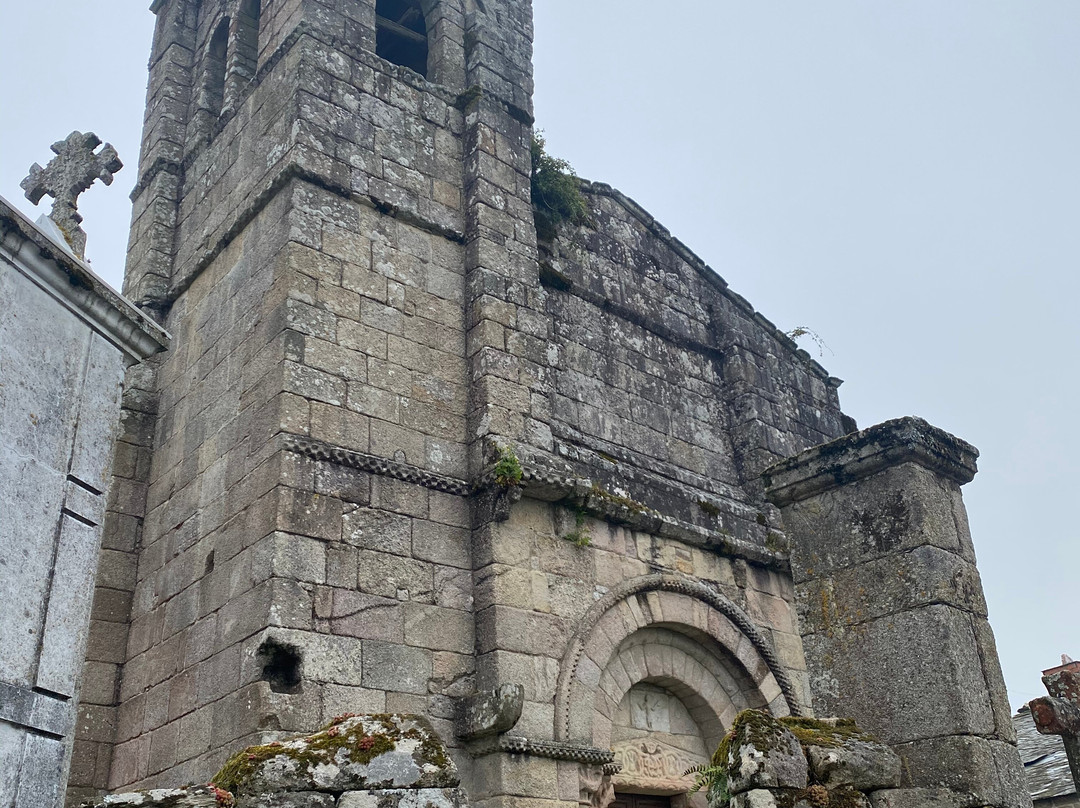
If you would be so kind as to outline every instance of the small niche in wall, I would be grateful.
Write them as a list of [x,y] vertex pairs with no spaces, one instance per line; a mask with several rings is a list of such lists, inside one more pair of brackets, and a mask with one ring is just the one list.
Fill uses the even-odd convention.
[[299,648],[269,638],[258,648],[257,659],[262,667],[261,680],[268,682],[273,692],[291,694],[301,692],[302,670],[302,655]]
[[376,55],[412,70],[427,78],[429,45],[426,22],[419,0],[377,0],[376,11]]

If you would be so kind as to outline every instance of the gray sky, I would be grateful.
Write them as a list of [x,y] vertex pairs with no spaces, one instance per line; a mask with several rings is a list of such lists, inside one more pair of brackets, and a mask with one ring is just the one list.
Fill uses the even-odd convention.
[[[536,109],[552,152],[570,160],[580,175],[614,185],[641,203],[783,330],[808,326],[827,344],[821,363],[847,381],[840,393],[845,409],[864,427],[899,415],[919,415],[979,446],[981,472],[965,493],[1002,662],[1014,707],[1043,693],[1038,674],[1065,653],[1080,657],[1076,598],[1080,548],[1068,505],[1073,495],[1068,473],[1080,451],[1072,420],[1080,390],[1074,371],[1079,338],[1072,311],[1080,294],[1080,86],[1080,4],[1072,0],[818,0],[807,2],[764,0],[536,0]],[[145,0],[6,2],[0,27],[0,75],[11,77],[0,96],[0,194],[29,212],[18,185],[31,162],[50,159],[49,145],[75,129],[92,130],[115,145],[128,166],[109,190],[99,185],[82,197],[89,256],[100,275],[119,285],[136,167],[152,22]]]

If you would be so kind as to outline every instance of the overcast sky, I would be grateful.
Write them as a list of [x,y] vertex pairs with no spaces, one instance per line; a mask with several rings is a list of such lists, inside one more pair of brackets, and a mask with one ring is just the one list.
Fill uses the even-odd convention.
[[[901,415],[919,415],[979,446],[981,472],[964,492],[1013,706],[1044,693],[1038,674],[1065,653],[1080,657],[1077,596],[1080,549],[1071,509],[1076,485],[1069,476],[1078,456],[1075,306],[1080,298],[1080,4],[1073,0],[843,0],[664,0],[536,0],[536,113],[552,152],[571,161],[579,175],[612,184],[641,203],[783,330],[810,327],[827,346],[820,361],[842,379],[841,402],[863,427]],[[137,159],[152,22],[147,0],[5,2],[0,15],[0,74],[9,78],[0,94],[0,195],[30,211],[18,185],[30,163],[50,159],[49,145],[75,129],[92,130],[115,145],[128,165],[110,189],[99,185],[82,197],[89,256],[99,274],[119,286]]]

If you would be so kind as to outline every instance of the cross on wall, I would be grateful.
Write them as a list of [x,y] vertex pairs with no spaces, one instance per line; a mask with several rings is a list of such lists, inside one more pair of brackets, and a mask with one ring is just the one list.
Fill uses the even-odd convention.
[[1029,706],[1036,727],[1041,734],[1061,736],[1065,747],[1077,792],[1080,793],[1080,663],[1063,656],[1063,665],[1043,672],[1043,682],[1050,695],[1030,702]]
[[80,226],[83,219],[77,209],[78,197],[99,179],[106,185],[111,185],[114,176],[123,166],[115,149],[108,143],[98,152],[94,151],[103,143],[95,134],[74,131],[65,140],[52,144],[51,149],[57,156],[44,168],[35,162],[21,185],[27,198],[36,205],[46,194],[55,200],[49,217],[61,230],[77,256],[81,258],[85,256],[86,234]]

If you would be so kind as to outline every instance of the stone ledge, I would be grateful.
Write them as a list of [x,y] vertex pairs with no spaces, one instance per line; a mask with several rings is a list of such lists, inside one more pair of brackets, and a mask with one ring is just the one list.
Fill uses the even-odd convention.
[[26,276],[124,354],[129,363],[139,362],[169,347],[172,337],[145,314],[101,280],[86,264],[50,238],[36,225],[0,197],[0,254],[11,267]]
[[904,463],[915,463],[961,485],[971,481],[977,472],[978,450],[970,444],[918,418],[907,417],[887,422],[808,450],[794,457],[772,466],[763,472],[767,500],[781,507],[857,481]]

